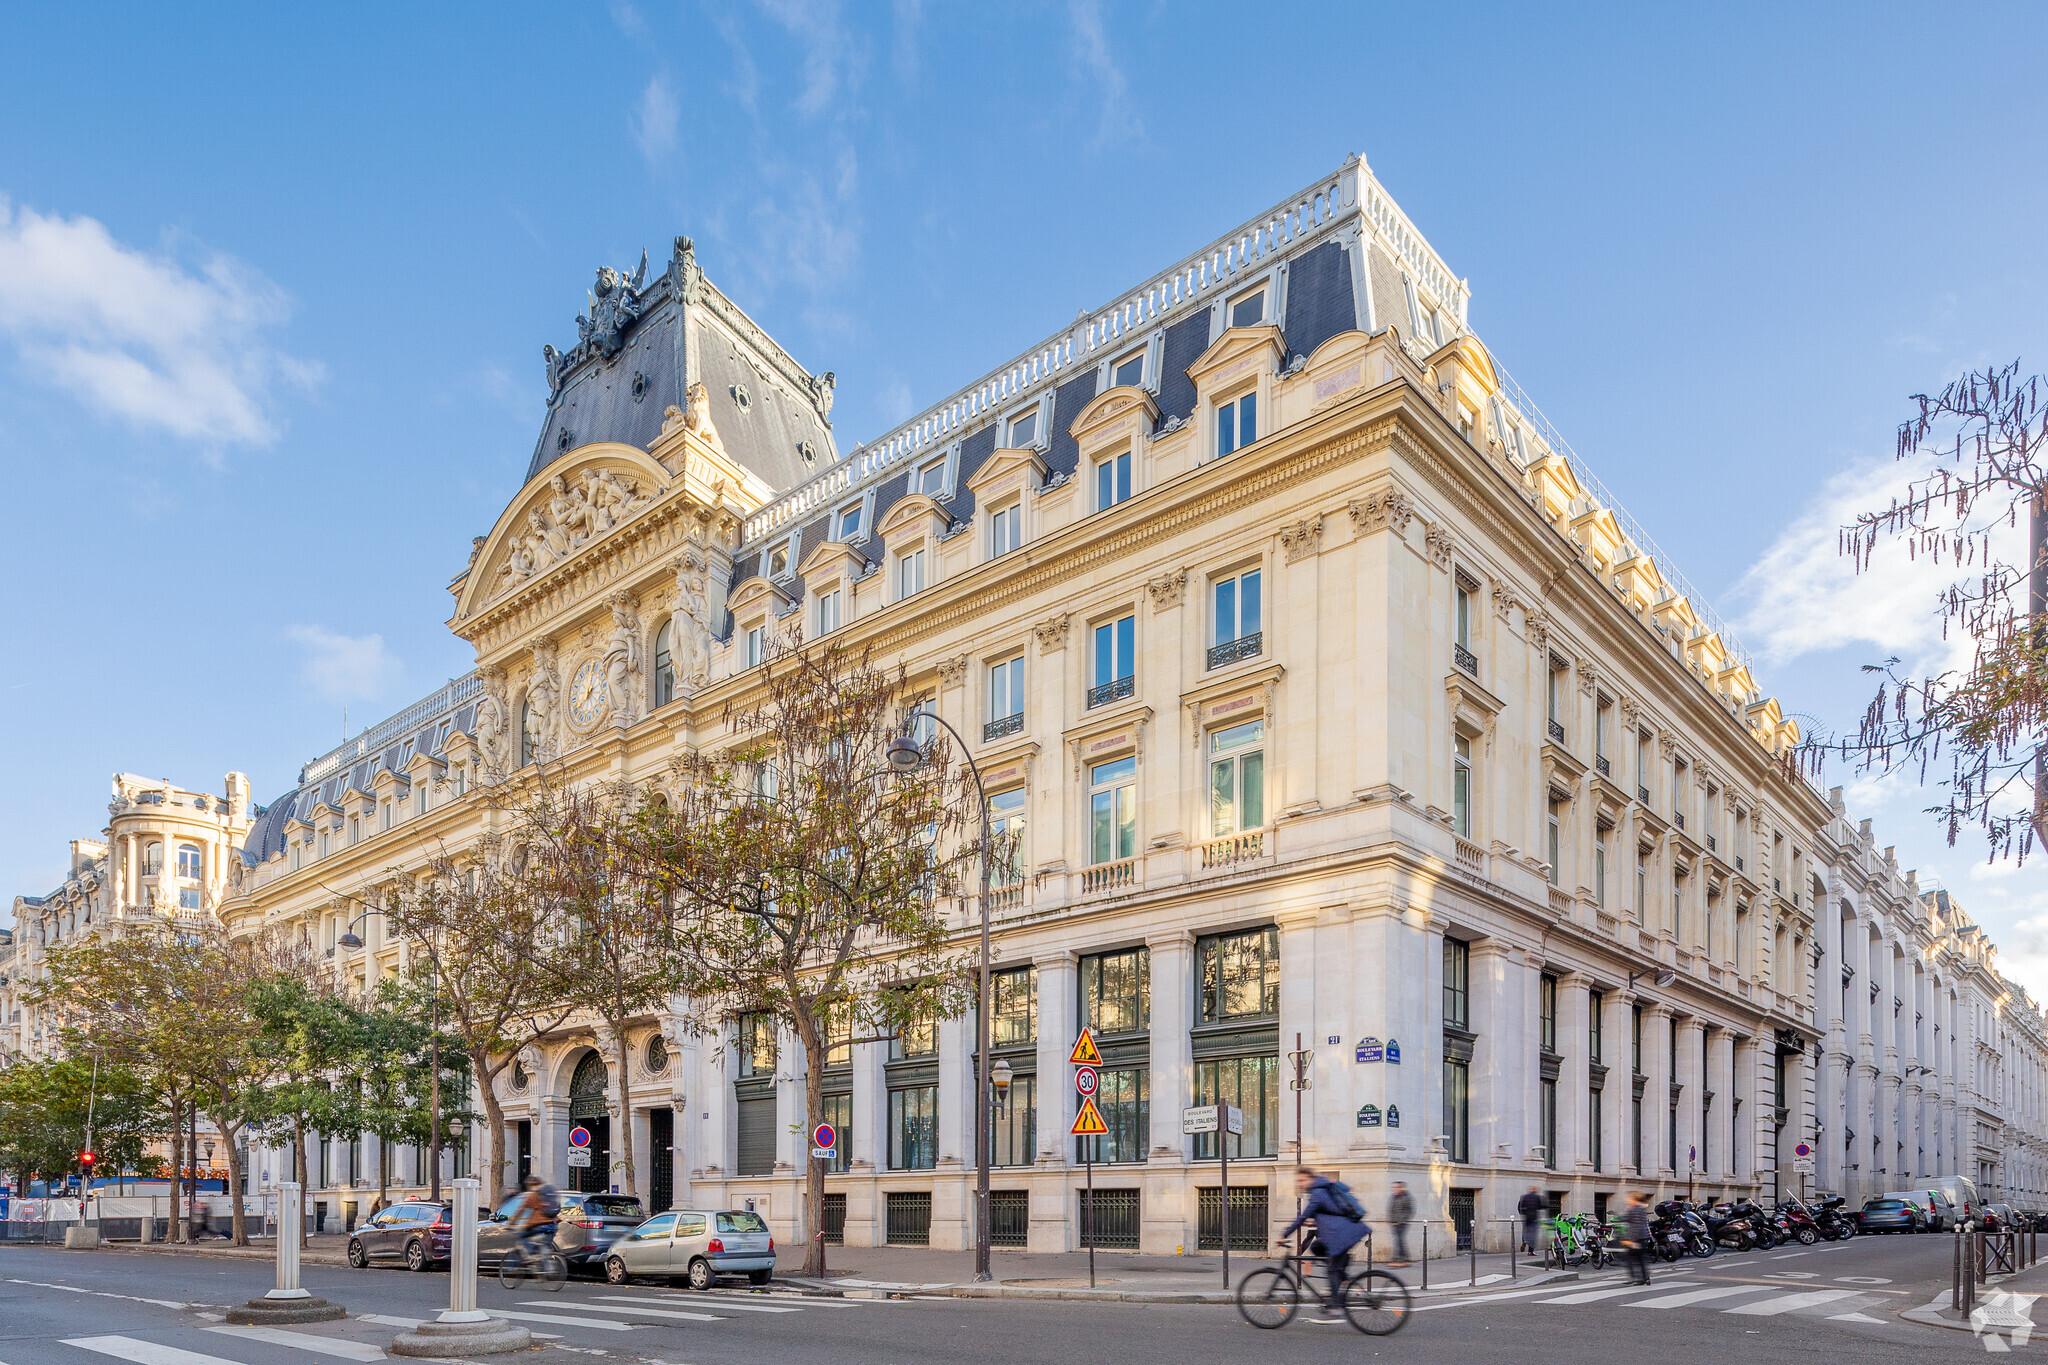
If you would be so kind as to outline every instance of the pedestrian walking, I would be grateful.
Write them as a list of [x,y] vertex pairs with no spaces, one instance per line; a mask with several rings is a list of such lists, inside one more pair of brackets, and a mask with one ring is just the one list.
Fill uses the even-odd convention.
[[1538,1254],[1539,1230],[1539,1221],[1548,1204],[1537,1185],[1531,1185],[1518,1202],[1517,1211],[1522,1220],[1522,1243],[1524,1251],[1531,1256]]
[[1623,1244],[1628,1251],[1631,1282],[1640,1285],[1649,1285],[1650,1224],[1648,1196],[1644,1191],[1630,1191],[1624,1217],[1625,1233]]
[[1406,1242],[1406,1228],[1414,1217],[1415,1207],[1413,1198],[1404,1182],[1394,1181],[1388,1209],[1388,1217],[1391,1224],[1394,1243],[1394,1260],[1390,1263],[1397,1268],[1410,1265]]

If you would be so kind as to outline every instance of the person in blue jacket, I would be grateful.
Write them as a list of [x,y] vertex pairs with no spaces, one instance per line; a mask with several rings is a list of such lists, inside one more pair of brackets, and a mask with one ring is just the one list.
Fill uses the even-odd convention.
[[1362,1209],[1346,1185],[1326,1178],[1305,1167],[1296,1169],[1297,1190],[1305,1197],[1298,1217],[1281,1233],[1282,1250],[1296,1231],[1312,1217],[1315,1222],[1315,1236],[1309,1247],[1310,1253],[1324,1260],[1330,1288],[1328,1307],[1341,1311],[1341,1290],[1348,1273],[1351,1249],[1369,1234],[1362,1216]]

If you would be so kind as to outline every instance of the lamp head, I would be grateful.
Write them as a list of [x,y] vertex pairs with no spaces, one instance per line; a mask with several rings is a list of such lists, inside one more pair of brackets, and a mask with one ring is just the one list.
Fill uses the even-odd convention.
[[347,948],[356,949],[364,947],[364,940],[352,931],[343,934],[338,941],[340,945]]
[[990,1076],[993,1086],[999,1095],[1006,1094],[1014,1079],[1014,1070],[1006,1058],[998,1058],[991,1069]]
[[899,735],[889,741],[886,751],[886,756],[889,767],[898,774],[908,774],[917,770],[924,763],[924,754],[918,745],[907,735]]

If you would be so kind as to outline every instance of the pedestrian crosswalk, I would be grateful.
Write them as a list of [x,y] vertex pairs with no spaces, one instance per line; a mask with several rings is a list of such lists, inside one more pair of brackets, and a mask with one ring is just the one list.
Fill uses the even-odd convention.
[[1697,1307],[1739,1316],[1771,1317],[1798,1314],[1861,1322],[1877,1321],[1859,1310],[1888,1301],[1886,1295],[1853,1288],[1816,1288],[1810,1285],[1761,1281],[1701,1285],[1697,1280],[1657,1279],[1646,1285],[1622,1283],[1540,1297],[1530,1296],[1534,1303],[1545,1305],[1584,1305],[1598,1303],[1613,1307],[1664,1311]]
[[[396,1330],[409,1330],[434,1317],[358,1310],[345,1322],[302,1328],[222,1325],[188,1325],[142,1335],[109,1334],[63,1338],[60,1344],[80,1352],[78,1365],[90,1365],[91,1355],[138,1365],[364,1365],[388,1359],[385,1348]],[[491,1314],[529,1327],[537,1339],[551,1343],[610,1339],[622,1345],[633,1338],[620,1335],[695,1329],[700,1324],[760,1325],[805,1312],[873,1311],[881,1302],[738,1293],[607,1293],[600,1285],[594,1291],[481,1305]],[[190,1345],[176,1345],[152,1338],[169,1335]]]

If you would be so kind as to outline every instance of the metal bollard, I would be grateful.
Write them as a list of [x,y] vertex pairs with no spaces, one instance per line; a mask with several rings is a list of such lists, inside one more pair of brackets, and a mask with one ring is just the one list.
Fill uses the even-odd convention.
[[487,1320],[489,1315],[477,1310],[477,1223],[479,1182],[473,1178],[463,1178],[453,1181],[452,1235],[449,1309],[440,1316],[440,1322],[469,1322]]
[[267,1299],[279,1300],[308,1298],[311,1294],[300,1285],[301,1250],[298,1237],[284,1233],[286,1228],[296,1228],[302,1223],[303,1187],[295,1182],[285,1182],[280,1187],[280,1217],[278,1234],[276,1238],[276,1287],[266,1295]]
[[1476,1221],[1470,1244],[1470,1273],[1469,1286],[1477,1287],[1478,1278],[1476,1264],[1477,1251],[1476,1249],[1477,1239]]
[[1422,1228],[1421,1249],[1422,1254],[1421,1265],[1421,1289],[1428,1290],[1428,1278],[1429,1258],[1427,1244],[1429,1223],[1425,1221]]

